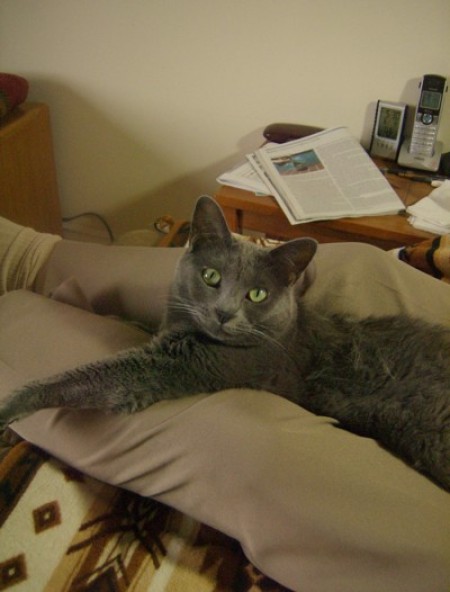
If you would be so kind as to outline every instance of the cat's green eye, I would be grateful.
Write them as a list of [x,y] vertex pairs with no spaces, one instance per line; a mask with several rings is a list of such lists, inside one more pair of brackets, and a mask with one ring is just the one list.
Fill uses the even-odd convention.
[[206,268],[202,270],[202,278],[205,283],[209,286],[213,287],[217,287],[220,283],[222,278],[220,272],[213,268]]
[[260,303],[267,299],[268,295],[268,291],[266,289],[262,288],[252,288],[248,293],[248,297],[251,302],[256,303]]

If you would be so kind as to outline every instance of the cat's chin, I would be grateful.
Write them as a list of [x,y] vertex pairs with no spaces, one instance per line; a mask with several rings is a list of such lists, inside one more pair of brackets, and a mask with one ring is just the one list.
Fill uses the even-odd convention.
[[239,347],[248,347],[256,344],[260,341],[259,337],[251,333],[243,331],[239,331],[219,326],[221,327],[209,328],[207,329],[203,328],[203,331],[210,339],[227,345]]

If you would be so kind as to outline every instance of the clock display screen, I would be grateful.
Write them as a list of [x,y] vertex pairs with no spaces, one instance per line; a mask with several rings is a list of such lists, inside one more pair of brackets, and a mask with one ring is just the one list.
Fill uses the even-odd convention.
[[402,113],[400,110],[386,107],[381,107],[378,125],[378,136],[388,139],[392,140],[396,140],[398,135],[401,123],[401,119]]

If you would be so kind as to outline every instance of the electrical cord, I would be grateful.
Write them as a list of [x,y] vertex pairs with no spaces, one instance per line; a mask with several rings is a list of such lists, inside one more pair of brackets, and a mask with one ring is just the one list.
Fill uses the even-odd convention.
[[88,216],[94,217],[101,221],[108,233],[111,243],[115,243],[115,239],[111,228],[105,218],[103,218],[100,214],[93,212],[84,212],[75,216],[67,217],[63,217],[62,220],[64,222],[68,222],[72,221],[81,217]]

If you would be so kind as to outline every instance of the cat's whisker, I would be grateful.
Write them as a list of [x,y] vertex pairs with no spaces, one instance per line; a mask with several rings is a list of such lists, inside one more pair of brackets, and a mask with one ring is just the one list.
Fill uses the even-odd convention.
[[[289,350],[280,342],[275,338],[266,332],[255,327],[237,325],[227,327],[227,329],[230,334],[246,336],[252,336],[262,340],[268,342],[276,348],[292,361],[294,361],[294,358]],[[175,311],[185,312],[200,321],[203,321],[207,316],[206,311],[204,312],[199,306],[197,302],[195,305],[180,299],[173,299],[168,302],[169,308]]]
[[200,321],[204,320],[206,315],[204,314],[202,310],[199,306],[195,306],[189,303],[179,300],[177,301],[173,299],[168,302],[168,309],[174,311],[188,313],[191,317],[196,319]]
[[292,354],[282,343],[272,336],[266,332],[255,327],[247,327],[237,326],[232,329],[234,334],[239,335],[247,335],[256,337],[264,341],[268,342],[276,348],[281,352],[295,364],[296,364],[295,358]]
[[262,338],[267,341],[272,345],[273,345],[284,354],[292,361],[295,362],[295,358],[291,353],[282,343],[272,336],[267,333],[256,328],[252,328],[250,332],[255,335]]

